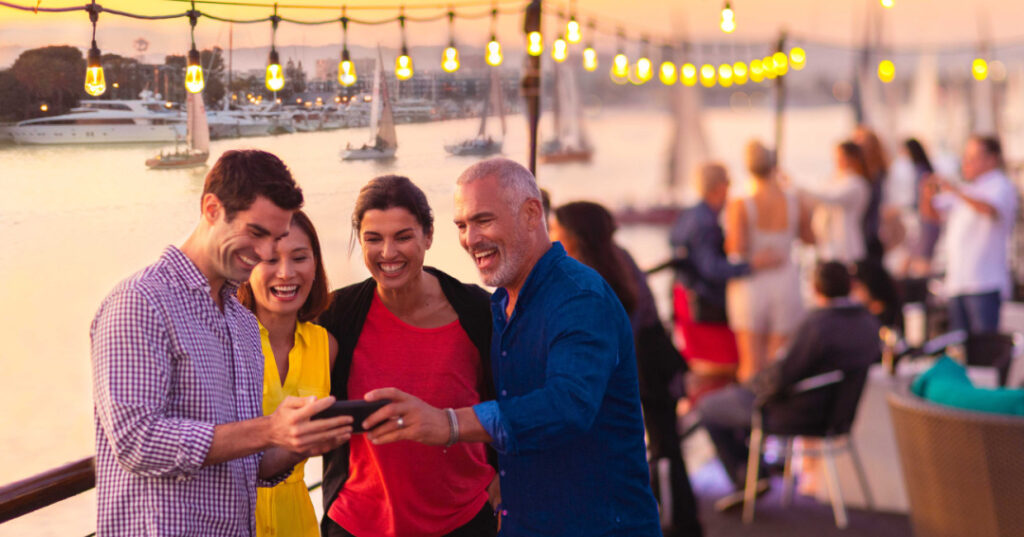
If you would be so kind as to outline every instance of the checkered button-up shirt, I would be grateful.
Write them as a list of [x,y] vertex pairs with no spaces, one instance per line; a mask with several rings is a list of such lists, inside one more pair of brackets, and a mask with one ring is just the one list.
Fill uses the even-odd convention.
[[222,291],[223,313],[213,301],[207,279],[183,252],[172,246],[165,250],[159,261],[117,285],[101,305],[90,328],[96,431],[98,510],[98,536],[255,536],[254,510],[260,453],[204,468],[203,463],[212,444],[215,425],[261,417],[263,359],[256,319],[234,298],[235,286],[226,284]]

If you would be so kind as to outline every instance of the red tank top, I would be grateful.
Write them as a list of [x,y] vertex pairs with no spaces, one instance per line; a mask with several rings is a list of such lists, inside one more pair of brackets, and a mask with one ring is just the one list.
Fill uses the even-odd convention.
[[[486,488],[494,476],[494,469],[487,463],[485,445],[478,443],[459,443],[447,449],[410,442],[373,446],[363,434],[352,436],[349,477],[328,512],[330,518],[357,537],[435,537],[443,535],[469,522],[487,502]],[[438,408],[470,406],[480,402],[477,386],[481,373],[479,353],[457,321],[438,328],[424,329],[406,324],[389,311],[375,294],[366,320],[353,355],[347,395],[353,399],[360,399],[370,390],[383,387],[394,387],[416,396]]]

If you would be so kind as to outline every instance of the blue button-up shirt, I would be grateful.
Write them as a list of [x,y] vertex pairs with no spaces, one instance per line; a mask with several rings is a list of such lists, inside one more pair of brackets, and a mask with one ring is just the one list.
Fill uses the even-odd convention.
[[493,332],[491,355],[498,400],[478,404],[474,409],[498,450],[502,492],[502,536],[661,536],[657,507],[649,486],[633,338],[628,317],[611,288],[597,272],[568,257],[558,242],[530,270],[510,319],[505,313],[509,293],[501,287],[492,296]]

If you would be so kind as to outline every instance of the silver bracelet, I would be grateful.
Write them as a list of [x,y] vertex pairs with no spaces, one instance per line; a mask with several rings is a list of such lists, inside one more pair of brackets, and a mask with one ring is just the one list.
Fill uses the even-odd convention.
[[449,440],[444,447],[447,448],[455,444],[459,438],[459,430],[458,421],[455,410],[451,408],[445,408],[444,410],[447,416],[450,428]]

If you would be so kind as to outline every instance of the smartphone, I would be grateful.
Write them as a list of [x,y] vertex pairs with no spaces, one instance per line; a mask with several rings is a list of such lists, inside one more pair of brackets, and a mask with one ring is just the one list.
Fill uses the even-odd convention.
[[376,411],[390,403],[389,398],[370,402],[362,400],[349,400],[337,401],[326,409],[312,416],[312,419],[322,419],[340,416],[353,416],[353,433],[364,433],[368,431],[362,427],[362,422]]

